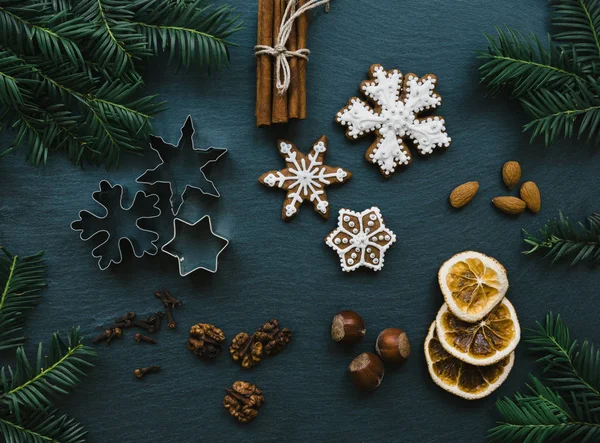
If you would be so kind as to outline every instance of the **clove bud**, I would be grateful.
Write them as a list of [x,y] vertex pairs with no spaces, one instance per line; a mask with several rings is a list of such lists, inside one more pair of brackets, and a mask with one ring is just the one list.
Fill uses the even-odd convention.
[[151,373],[155,373],[160,372],[160,366],[155,365],[147,367],[135,369],[134,374],[138,379],[142,379],[146,374]]
[[134,340],[139,343],[140,342],[144,342],[153,344],[157,344],[158,343],[155,339],[145,336],[141,334],[137,333],[134,337]]

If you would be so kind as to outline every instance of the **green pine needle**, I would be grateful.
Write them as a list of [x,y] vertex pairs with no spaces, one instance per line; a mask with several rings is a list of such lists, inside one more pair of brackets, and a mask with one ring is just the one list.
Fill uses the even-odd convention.
[[86,432],[82,426],[73,419],[65,415],[58,416],[55,410],[42,410],[31,414],[19,423],[6,418],[0,417],[0,433],[5,439],[7,443],[46,443],[50,442],[71,443],[80,443],[85,442]]
[[24,322],[24,313],[34,308],[37,303],[40,291],[45,285],[45,265],[43,261],[43,253],[41,252],[33,256],[25,257],[13,256],[2,247],[0,249],[4,253],[0,258],[0,351],[18,347],[24,343],[25,339],[22,333]]
[[141,154],[152,129],[151,121],[165,106],[154,96],[144,96],[142,89],[143,83],[136,64],[167,50],[171,58],[187,68],[194,64],[208,71],[220,69],[229,62],[230,36],[241,29],[241,20],[228,5],[213,6],[209,0],[0,0],[0,126],[14,131],[13,143],[0,153],[1,157],[17,147],[27,146],[26,158],[36,166],[45,164],[53,151],[64,151],[73,163],[80,165],[86,162],[101,164],[108,168],[117,167],[123,153]]
[[571,266],[581,262],[587,262],[593,265],[600,265],[600,212],[587,217],[588,224],[587,228],[583,223],[573,224],[569,218],[560,213],[558,219],[550,220],[540,231],[541,237],[535,237],[524,230],[524,240],[531,248],[523,253],[530,254],[539,250],[547,252],[545,257],[551,258],[553,263],[564,259],[571,258]]
[[61,395],[69,394],[85,375],[84,370],[92,366],[89,361],[95,354],[94,350],[83,344],[79,328],[73,328],[64,340],[58,332],[53,334],[49,348],[46,354],[40,342],[35,362],[30,362],[22,345],[25,340],[21,333],[23,325],[23,313],[33,308],[37,302],[40,289],[45,286],[45,266],[42,253],[27,257],[14,256],[0,246],[4,255],[0,257],[0,344],[0,351],[16,348],[15,365],[0,367],[0,440],[7,443],[44,443],[48,442],[77,443],[85,441],[86,432],[81,425],[69,417],[57,414],[52,405],[53,399]]
[[48,354],[44,358],[42,343],[39,344],[36,362],[32,364],[28,359],[22,346],[17,348],[15,369],[9,366],[0,368],[0,407],[5,407],[10,415],[18,422],[24,418],[24,409],[34,411],[44,410],[52,405],[52,399],[60,395],[66,395],[81,381],[81,377],[85,375],[83,369],[92,366],[88,359],[95,355],[95,350],[82,344],[82,337],[78,328],[73,328],[68,335],[66,343],[57,332],[53,334]]
[[478,51],[478,57],[484,61],[480,68],[481,79],[494,94],[503,89],[509,89],[511,98],[519,99],[523,107],[533,119],[523,127],[523,131],[532,131],[531,141],[540,136],[544,138],[546,145],[551,145],[559,139],[586,139],[600,144],[600,84],[596,75],[600,67],[600,3],[596,0],[552,0],[552,16],[553,32],[549,36],[546,48],[535,35],[528,38],[516,31],[497,29],[498,37],[486,36],[489,44],[487,51]]
[[488,432],[488,438],[495,442],[516,442],[539,443],[549,441],[562,441],[592,442],[600,440],[600,352],[586,340],[581,344],[570,338],[569,330],[559,317],[549,313],[543,325],[538,323],[536,329],[530,330],[526,342],[531,343],[531,350],[540,355],[538,362],[541,366],[543,376],[541,380],[531,375],[526,394],[516,393],[514,398],[504,398],[497,400],[496,406],[504,419]]

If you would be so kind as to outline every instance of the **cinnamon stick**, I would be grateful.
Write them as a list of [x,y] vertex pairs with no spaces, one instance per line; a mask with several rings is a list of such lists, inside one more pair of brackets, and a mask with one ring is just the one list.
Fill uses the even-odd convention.
[[[255,112],[258,127],[271,125],[272,104],[273,60],[270,55],[259,55],[257,59],[256,109]],[[258,0],[257,45],[273,46],[273,24],[274,0]]]
[[[291,119],[298,119],[300,116],[300,95],[298,73],[298,58],[293,57],[289,59],[290,69],[290,86],[288,90],[288,117]],[[298,49],[297,40],[297,26],[294,21],[291,31],[287,46],[289,51],[295,51]]]
[[[273,88],[272,101],[272,110],[271,123],[284,123],[288,121],[288,94],[279,95],[276,86],[276,75],[273,75],[272,88]],[[273,40],[276,41],[279,35],[279,31],[285,10],[286,6],[286,0],[274,0],[273,17]],[[275,60],[273,57],[272,61],[274,64]]]
[[[298,59],[297,63],[298,77],[299,119],[305,119],[307,114],[306,85],[306,72],[307,60],[302,59]],[[308,15],[309,11],[299,16],[296,22],[297,46],[298,49],[302,49],[307,48],[307,39],[309,19]],[[297,8],[303,7],[307,0],[299,0],[298,3]]]

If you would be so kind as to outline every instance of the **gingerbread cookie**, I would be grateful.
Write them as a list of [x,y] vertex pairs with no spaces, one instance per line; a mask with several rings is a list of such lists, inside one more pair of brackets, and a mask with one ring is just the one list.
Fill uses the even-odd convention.
[[335,183],[343,183],[350,179],[352,174],[343,168],[324,165],[323,161],[327,148],[327,136],[322,136],[312,147],[308,154],[301,153],[294,144],[283,140],[278,140],[278,149],[289,167],[278,171],[269,171],[259,177],[259,182],[270,187],[276,187],[287,191],[287,196],[283,203],[282,218],[287,221],[297,214],[300,206],[306,199],[313,202],[314,208],[320,215],[327,219],[329,215],[329,204],[325,190],[328,185]]
[[367,133],[375,131],[376,139],[366,152],[367,161],[378,164],[384,176],[390,177],[398,165],[408,165],[412,159],[404,140],[410,139],[421,155],[431,154],[436,147],[448,147],[452,141],[445,131],[445,120],[440,116],[417,118],[422,112],[438,107],[441,103],[441,97],[434,91],[437,80],[435,75],[429,73],[419,79],[415,74],[410,73],[403,77],[399,70],[386,71],[381,65],[376,64],[371,67],[369,72],[370,80],[363,81],[360,88],[364,95],[374,103],[375,107],[371,108],[367,103],[356,97],[352,98],[345,107],[337,113],[336,121],[347,127],[346,136],[352,140]]
[[383,267],[385,251],[397,240],[395,234],[385,226],[379,208],[373,207],[361,212],[357,212],[346,209],[339,210],[338,227],[325,238],[325,243],[338,253],[342,270],[348,272],[353,271],[362,266],[378,271]]

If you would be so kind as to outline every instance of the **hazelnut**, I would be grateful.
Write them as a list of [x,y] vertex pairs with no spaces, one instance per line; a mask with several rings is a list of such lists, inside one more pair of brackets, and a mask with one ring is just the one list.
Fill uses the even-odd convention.
[[366,328],[363,318],[357,313],[350,310],[346,310],[340,312],[334,316],[331,328],[331,336],[334,341],[344,343],[356,343],[366,334]]
[[348,368],[353,381],[356,387],[365,390],[372,390],[376,388],[380,385],[384,375],[384,365],[382,360],[376,355],[372,353],[366,352],[356,357],[351,363]]
[[410,355],[410,343],[406,333],[402,329],[396,328],[385,328],[378,336],[376,342],[376,352],[385,362],[394,363],[401,363],[407,360]]

